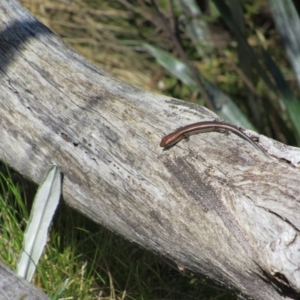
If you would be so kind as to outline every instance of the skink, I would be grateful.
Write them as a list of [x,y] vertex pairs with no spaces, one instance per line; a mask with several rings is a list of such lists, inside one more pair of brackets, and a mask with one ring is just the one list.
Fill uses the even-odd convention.
[[162,138],[160,145],[162,147],[169,147],[190,136],[198,133],[214,131],[221,132],[231,132],[246,140],[266,155],[266,153],[257,145],[244,133],[242,129],[238,127],[228,123],[217,121],[204,121],[195,123],[182,127],[171,133]]

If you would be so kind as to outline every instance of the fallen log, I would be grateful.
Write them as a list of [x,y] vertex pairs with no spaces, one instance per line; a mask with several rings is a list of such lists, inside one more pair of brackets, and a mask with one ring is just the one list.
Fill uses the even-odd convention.
[[0,296],[2,300],[20,299],[33,300],[49,300],[49,298],[40,290],[32,285],[24,279],[18,276],[10,269],[2,263],[0,261]]
[[252,132],[244,132],[257,140],[270,157],[263,154],[246,141],[232,134],[226,135],[214,132],[193,136],[188,143],[181,142],[172,148],[163,150],[159,145],[163,136],[180,126],[199,121],[215,119],[215,115],[203,107],[148,92],[116,79],[94,66],[76,53],[29,13],[15,0],[0,2],[0,64],[1,88],[0,124],[1,128],[0,145],[0,159],[25,176],[38,183],[52,164],[57,164],[64,175],[63,197],[67,204],[93,220],[145,248],[170,258],[180,266],[202,274],[248,298],[259,299],[298,299],[300,295],[300,248],[299,227],[300,197],[299,170],[300,152],[298,148],[289,147]]

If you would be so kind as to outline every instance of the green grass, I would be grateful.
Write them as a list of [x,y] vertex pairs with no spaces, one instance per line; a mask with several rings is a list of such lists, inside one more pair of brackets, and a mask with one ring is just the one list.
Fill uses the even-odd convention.
[[1,218],[0,225],[1,223],[0,249],[1,261],[3,261],[12,268],[15,268],[18,253],[20,253],[22,246],[22,231],[25,227],[28,216],[26,206],[26,202],[22,199],[20,191],[18,186],[14,183],[12,178],[9,173],[6,172],[6,175],[0,172],[0,206]]
[[[56,212],[49,235],[49,239],[34,276],[33,283],[44,291],[52,299],[105,299],[109,300],[118,299],[139,300],[154,299],[211,299],[230,300],[237,299],[235,295],[213,285],[212,282],[187,271],[179,271],[173,263],[162,257],[157,256],[133,243],[127,241],[103,228],[61,203]],[[29,211],[36,187],[29,185],[16,174],[17,183],[7,171],[5,176],[0,172],[0,196],[1,218],[0,253],[0,260],[14,270],[22,247],[23,232],[29,215]],[[25,190],[29,195],[27,200]]]

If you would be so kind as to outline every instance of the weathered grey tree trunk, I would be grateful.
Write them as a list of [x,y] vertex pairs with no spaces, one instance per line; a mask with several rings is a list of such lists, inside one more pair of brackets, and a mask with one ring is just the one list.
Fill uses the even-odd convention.
[[93,66],[77,54],[35,19],[15,0],[0,2],[0,100],[0,159],[38,184],[52,163],[57,163],[64,175],[63,196],[65,201],[88,217],[146,248],[167,256],[182,266],[203,274],[224,285],[250,298],[259,299],[292,299],[300,297],[300,240],[299,236],[300,220],[300,177],[299,171],[300,149],[290,148],[261,136],[257,136],[261,144],[274,159],[268,158],[247,142],[231,134],[209,133],[193,136],[187,144],[183,142],[164,152],[159,146],[162,136],[182,125],[197,121],[214,119],[215,115],[202,107],[150,93],[120,81]]
[[24,279],[18,276],[11,270],[6,266],[0,262],[0,299],[3,300],[21,299],[28,300],[50,300],[43,292],[32,285]]

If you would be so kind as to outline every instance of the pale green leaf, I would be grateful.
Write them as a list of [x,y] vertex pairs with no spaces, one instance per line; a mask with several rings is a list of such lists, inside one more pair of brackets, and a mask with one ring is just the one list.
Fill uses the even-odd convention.
[[54,165],[48,172],[46,177],[41,184],[35,197],[29,221],[24,235],[23,250],[20,256],[17,266],[17,274],[25,278],[26,280],[31,281],[37,265],[47,240],[48,229],[52,220],[55,211],[58,204],[61,193],[61,175],[56,165]]
[[[219,114],[221,118],[229,122],[241,127],[250,129],[255,130],[254,126],[251,123],[243,113],[233,101],[213,84],[204,78],[199,73],[199,76],[207,93],[209,94],[218,114]],[[192,77],[191,78],[189,67],[184,63],[170,54],[162,50],[148,44],[143,44],[144,47],[154,56],[158,63],[174,76],[183,82],[192,89],[195,90],[197,87],[196,83]]]

